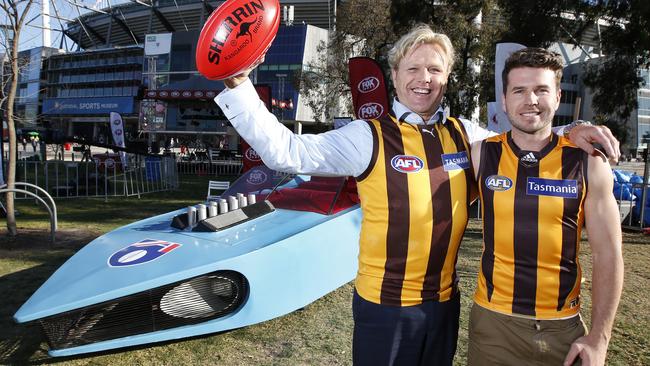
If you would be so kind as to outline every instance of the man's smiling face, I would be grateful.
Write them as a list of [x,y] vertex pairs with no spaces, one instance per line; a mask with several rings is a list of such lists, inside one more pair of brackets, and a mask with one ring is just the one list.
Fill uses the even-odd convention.
[[507,89],[502,100],[503,106],[514,129],[529,134],[546,134],[550,133],[551,124],[556,111],[559,106],[561,93],[556,84],[555,74],[552,70],[544,68],[520,67],[511,70],[508,74]]
[[421,44],[405,55],[399,63],[396,69],[391,70],[391,74],[398,100],[408,108],[419,115],[426,121],[433,115],[440,105],[448,79],[447,64],[442,48],[436,44]]

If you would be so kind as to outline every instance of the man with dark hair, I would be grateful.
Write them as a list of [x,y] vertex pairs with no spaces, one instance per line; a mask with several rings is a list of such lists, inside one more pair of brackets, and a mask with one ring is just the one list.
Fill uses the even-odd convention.
[[[484,245],[474,302],[470,315],[468,365],[572,365],[578,359],[585,365],[603,365],[622,288],[623,274],[620,225],[617,207],[612,192],[612,172],[604,157],[588,155],[565,138],[551,133],[551,122],[560,102],[560,81],[562,74],[562,58],[556,53],[537,48],[527,48],[514,53],[507,59],[503,73],[503,106],[512,125],[512,131],[472,144],[472,160],[482,202]],[[578,259],[582,225],[586,225],[593,262],[591,331],[587,334],[579,313],[580,307],[581,268]]]

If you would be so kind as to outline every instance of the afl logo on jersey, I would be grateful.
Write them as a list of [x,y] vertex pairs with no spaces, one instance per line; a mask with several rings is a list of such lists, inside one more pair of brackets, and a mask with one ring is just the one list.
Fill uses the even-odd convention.
[[403,173],[414,173],[420,171],[424,166],[423,160],[418,157],[410,155],[396,155],[391,160],[391,166],[396,170]]
[[181,244],[169,242],[161,240],[149,239],[145,239],[130,245],[116,252],[109,257],[108,262],[109,266],[114,267],[121,267],[141,264],[152,261],[182,246]]
[[505,191],[511,189],[513,183],[511,179],[507,177],[498,175],[492,175],[485,179],[485,184],[488,189],[495,191]]

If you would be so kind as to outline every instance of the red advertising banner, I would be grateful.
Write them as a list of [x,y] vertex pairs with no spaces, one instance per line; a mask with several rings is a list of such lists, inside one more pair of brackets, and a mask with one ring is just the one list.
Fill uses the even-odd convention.
[[[240,140],[240,144],[239,149],[242,156],[242,173],[244,173],[252,168],[256,166],[263,165],[263,162],[255,150],[242,138]],[[266,85],[256,85],[255,87],[259,97],[265,104],[268,110],[271,110],[271,90],[270,86]]]
[[246,141],[242,139],[241,141],[242,157],[242,163],[243,165],[242,169],[242,173],[244,173],[256,166],[263,165],[263,161],[257,153]]
[[374,59],[367,57],[355,57],[349,59],[349,72],[350,84],[354,109],[357,118],[362,119],[375,119],[388,114],[389,110],[387,87],[381,67]]
[[[144,95],[145,100],[146,99],[172,100],[177,99],[192,99],[211,100],[222,90],[189,90],[173,89],[171,90],[147,90]],[[266,85],[256,85],[255,88],[262,101],[266,104],[269,109],[271,108],[271,95],[270,86]]]
[[258,95],[265,105],[268,110],[271,111],[272,105],[271,91],[271,87],[268,85],[255,85],[255,88]]

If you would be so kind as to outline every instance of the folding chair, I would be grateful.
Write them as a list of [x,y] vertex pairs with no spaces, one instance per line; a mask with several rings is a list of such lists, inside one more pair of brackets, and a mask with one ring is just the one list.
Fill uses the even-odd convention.
[[207,153],[208,154],[208,158],[210,162],[216,162],[218,159],[220,155],[220,151],[219,150],[210,148]]
[[212,194],[212,190],[220,191],[222,192],[226,190],[230,187],[230,182],[228,181],[216,181],[210,180],[209,183],[208,187],[208,191],[206,199],[207,201],[214,200],[220,197],[220,195],[216,195]]

